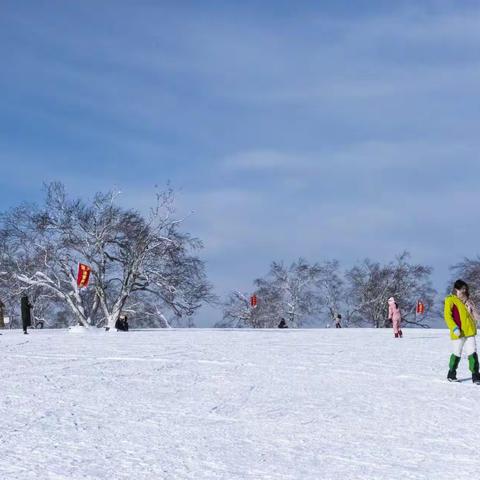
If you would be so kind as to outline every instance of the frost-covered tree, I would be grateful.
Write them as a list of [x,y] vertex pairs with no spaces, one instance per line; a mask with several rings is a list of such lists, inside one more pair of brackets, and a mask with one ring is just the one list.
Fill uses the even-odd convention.
[[129,326],[137,328],[169,328],[173,326],[192,326],[187,324],[180,325],[179,322],[175,322],[176,315],[172,312],[167,316],[168,311],[156,295],[150,295],[143,292],[138,293],[134,293],[129,300],[128,304],[122,311],[123,314],[128,316]]
[[480,257],[474,258],[468,258],[466,257],[460,262],[451,267],[451,269],[453,276],[450,283],[447,287],[447,292],[451,292],[453,284],[459,277],[469,284],[470,290],[470,296],[477,308],[480,308]]
[[318,272],[318,276],[316,281],[316,285],[318,289],[322,305],[327,310],[330,321],[334,322],[341,312],[344,301],[344,282],[339,262],[336,259],[331,261],[326,261],[319,266]]
[[250,302],[250,297],[248,294],[236,291],[229,293],[228,297],[223,306],[223,316],[222,321],[218,322],[214,327],[223,328],[258,328],[260,325],[257,318],[258,306],[253,307]]
[[279,314],[287,320],[292,327],[299,327],[305,325],[306,322],[311,319],[311,316],[320,312],[322,307],[322,299],[318,287],[318,282],[322,269],[320,265],[316,264],[311,265],[305,260],[301,258],[287,267],[282,263],[273,262],[271,266],[270,271],[266,278],[256,280],[256,285],[260,296],[263,290],[265,297],[276,299],[277,303],[272,305],[273,313]]
[[[393,261],[384,265],[367,259],[359,265],[355,266],[346,273],[349,311],[348,316],[350,321],[355,324],[364,324],[376,327],[388,327],[388,312],[387,301],[389,297],[394,296],[398,302],[402,312],[402,316],[405,323],[426,327],[434,302],[435,292],[431,285],[430,277],[432,269],[427,266],[419,264],[412,264],[409,260],[410,256],[409,252],[404,252]],[[415,311],[417,300],[422,300],[426,307],[426,314],[416,318]]]
[[234,292],[230,294],[224,307],[224,316],[221,325],[226,326],[246,326],[256,328],[269,328],[277,326],[281,318],[285,318],[291,328],[305,325],[311,318],[321,310],[322,302],[318,285],[320,279],[321,267],[317,264],[310,265],[305,259],[300,259],[287,267],[281,262],[273,262],[267,277],[255,279],[255,294],[257,298],[257,306],[252,309],[249,302],[251,297],[239,292]]
[[[203,262],[194,254],[203,246],[199,240],[180,230],[181,220],[174,216],[174,195],[171,189],[157,195],[155,205],[146,217],[135,211],[120,207],[116,201],[118,196],[115,192],[97,193],[91,203],[69,198],[62,183],[52,183],[47,186],[45,205],[23,205],[1,215],[0,233],[2,256],[0,281],[5,288],[21,290],[35,289],[52,295],[70,309],[78,323],[87,326],[102,323],[109,327],[114,326],[122,311],[142,294],[156,297],[157,308],[190,318],[203,302],[211,298],[211,287],[206,278]],[[78,288],[76,278],[78,262],[87,263],[92,269],[91,285],[87,290]]]
[[20,297],[13,295],[10,289],[0,288],[0,300],[4,305],[3,311],[5,317],[9,317],[9,328],[18,327],[21,325],[19,320],[20,302]]

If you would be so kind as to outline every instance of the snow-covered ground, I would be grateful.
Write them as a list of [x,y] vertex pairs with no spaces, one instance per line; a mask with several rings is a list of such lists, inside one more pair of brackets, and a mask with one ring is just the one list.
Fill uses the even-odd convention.
[[[480,388],[467,381],[452,385],[445,380],[450,349],[447,330],[405,330],[405,339],[395,340],[390,330],[350,329],[238,331],[197,329],[74,334],[64,331],[34,331],[27,337],[16,331],[4,331],[0,339],[0,479],[136,480],[145,479],[268,480],[378,479],[473,480],[479,478]],[[469,377],[465,358],[459,367],[459,378]]]

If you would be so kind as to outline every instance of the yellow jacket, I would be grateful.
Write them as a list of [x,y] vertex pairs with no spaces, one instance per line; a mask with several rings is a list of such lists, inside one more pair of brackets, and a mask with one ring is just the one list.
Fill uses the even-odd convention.
[[[450,331],[450,336],[453,341],[462,337],[466,337],[475,336],[477,333],[476,323],[466,306],[456,295],[450,295],[445,298],[444,319]],[[458,327],[460,331],[460,335],[458,336],[453,333],[454,327]]]

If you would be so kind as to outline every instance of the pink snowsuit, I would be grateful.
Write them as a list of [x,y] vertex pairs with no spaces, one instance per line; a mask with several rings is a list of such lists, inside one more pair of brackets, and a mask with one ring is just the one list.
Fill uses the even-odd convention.
[[389,314],[388,319],[392,321],[394,334],[396,335],[399,334],[401,326],[401,314],[400,310],[397,306],[394,298],[392,297],[388,300],[389,310]]

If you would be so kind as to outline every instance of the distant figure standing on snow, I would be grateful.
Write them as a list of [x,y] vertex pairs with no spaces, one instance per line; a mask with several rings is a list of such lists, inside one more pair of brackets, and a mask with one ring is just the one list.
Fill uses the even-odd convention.
[[401,329],[401,313],[397,303],[393,297],[388,298],[388,304],[389,310],[388,319],[392,321],[393,329],[395,338],[403,338],[403,333]]
[[342,317],[341,314],[337,314],[335,318],[335,328],[342,328],[341,325],[341,321]]
[[29,327],[32,325],[31,320],[31,309],[33,308],[29,301],[28,297],[26,296],[22,296],[21,299],[21,309],[22,325],[24,334],[28,334],[27,329],[27,327]]
[[287,326],[286,322],[284,318],[281,318],[281,320],[279,324],[278,323],[278,328],[288,328],[288,324]]
[[477,384],[480,384],[479,363],[476,344],[476,339],[477,329],[475,320],[469,308],[474,308],[472,303],[469,298],[469,288],[467,283],[459,279],[454,283],[453,293],[445,298],[444,316],[446,324],[450,331],[450,337],[452,341],[453,351],[450,358],[449,367],[447,378],[450,381],[457,381],[456,371],[460,361],[463,349],[468,357],[469,364],[469,368],[472,374],[472,381]]
[[116,322],[115,327],[117,330],[118,331],[124,331],[128,332],[129,330],[128,319],[127,315],[123,315],[118,318]]

